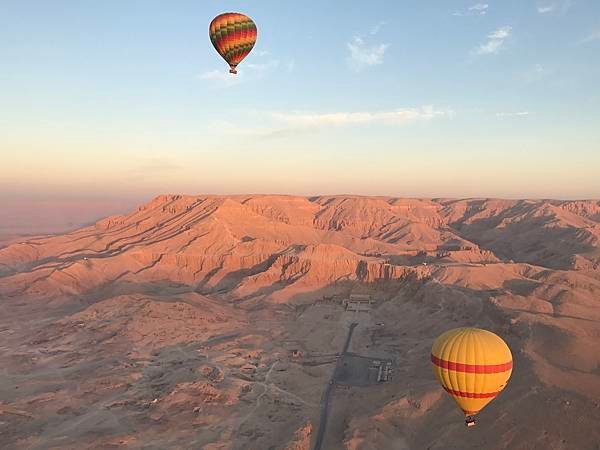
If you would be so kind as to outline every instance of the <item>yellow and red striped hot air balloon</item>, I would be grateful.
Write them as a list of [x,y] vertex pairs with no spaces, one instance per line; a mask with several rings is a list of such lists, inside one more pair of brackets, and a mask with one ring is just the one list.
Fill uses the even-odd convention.
[[486,330],[475,328],[455,328],[444,333],[436,339],[432,347],[431,358],[434,375],[442,386],[456,402],[465,414],[467,427],[475,425],[473,417],[498,395],[506,385],[511,375],[513,365],[511,351],[505,342],[497,335]]
[[253,20],[244,14],[236,13],[223,13],[213,19],[209,27],[209,36],[214,47],[230,66],[230,73],[237,74],[236,67],[251,51],[257,39],[257,28]]

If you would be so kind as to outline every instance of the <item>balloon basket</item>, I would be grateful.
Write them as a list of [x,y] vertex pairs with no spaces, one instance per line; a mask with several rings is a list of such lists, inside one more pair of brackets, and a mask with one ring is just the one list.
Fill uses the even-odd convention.
[[465,420],[465,423],[466,427],[470,428],[476,426],[476,421],[475,419],[471,417],[467,417]]
[[237,70],[236,69],[232,67],[231,69],[230,67],[229,73],[233,74],[237,74]]

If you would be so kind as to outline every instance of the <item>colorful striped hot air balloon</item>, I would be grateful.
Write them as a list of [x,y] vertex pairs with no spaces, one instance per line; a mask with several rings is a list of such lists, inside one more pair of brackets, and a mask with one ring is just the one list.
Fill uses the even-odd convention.
[[511,375],[513,366],[511,352],[506,343],[494,333],[479,328],[457,328],[446,332],[437,338],[432,347],[431,358],[434,375],[442,386],[456,402],[465,414],[467,427],[475,425],[473,417],[498,395],[506,385]]
[[236,67],[251,51],[257,39],[257,28],[253,20],[244,14],[236,13],[224,13],[214,18],[210,24],[209,29],[209,36],[214,47],[230,66],[230,73],[237,74]]

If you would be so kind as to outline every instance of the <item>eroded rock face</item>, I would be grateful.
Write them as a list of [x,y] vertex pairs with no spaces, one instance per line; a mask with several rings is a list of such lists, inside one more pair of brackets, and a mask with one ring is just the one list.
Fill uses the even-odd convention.
[[596,202],[511,201],[503,200],[411,200],[359,197],[322,197],[312,198],[277,196],[236,197],[215,197],[164,195],[128,215],[107,218],[90,227],[60,236],[35,239],[10,245],[0,250],[0,271],[5,274],[17,273],[0,291],[9,294],[12,288],[31,293],[78,294],[108,283],[135,283],[162,280],[202,287],[203,292],[233,290],[251,294],[253,285],[292,290],[289,285],[308,283],[315,288],[342,279],[370,282],[400,278],[406,275],[406,265],[413,266],[416,261],[434,265],[438,261],[479,263],[505,261],[523,262],[551,268],[594,270],[600,261],[598,207]]
[[312,424],[308,422],[298,429],[294,434],[293,440],[285,448],[285,450],[309,450],[310,448],[311,438],[313,433],[313,429]]
[[494,412],[477,426],[486,436],[501,435],[502,439],[486,442],[487,448],[550,448],[551,443],[565,441],[563,448],[588,448],[598,436],[600,381],[600,333],[599,202],[474,199],[403,199],[382,197],[204,196],[163,195],[127,215],[108,217],[92,226],[61,235],[8,241],[0,254],[0,448],[88,448],[129,447],[231,449],[310,449],[318,427],[322,394],[331,377],[350,322],[357,320],[340,302],[350,293],[370,293],[376,300],[355,333],[350,352],[393,360],[398,374],[387,384],[335,391],[329,434],[324,449],[412,448],[449,448],[430,432],[433,428],[460,449],[482,448],[476,434],[465,435],[452,403],[432,380],[428,357],[432,340],[448,328],[465,325],[486,327],[504,336],[512,348],[516,367],[509,389],[494,401]]

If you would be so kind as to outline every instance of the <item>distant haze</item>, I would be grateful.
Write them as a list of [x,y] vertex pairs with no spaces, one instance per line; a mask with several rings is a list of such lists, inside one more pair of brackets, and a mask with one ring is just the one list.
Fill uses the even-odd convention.
[[17,199],[13,200],[1,199],[0,206],[2,213],[0,217],[0,235],[22,234],[57,233],[77,228],[96,221],[109,215],[130,212],[135,202],[115,199],[109,200],[87,200],[67,199],[59,200],[37,199]]

